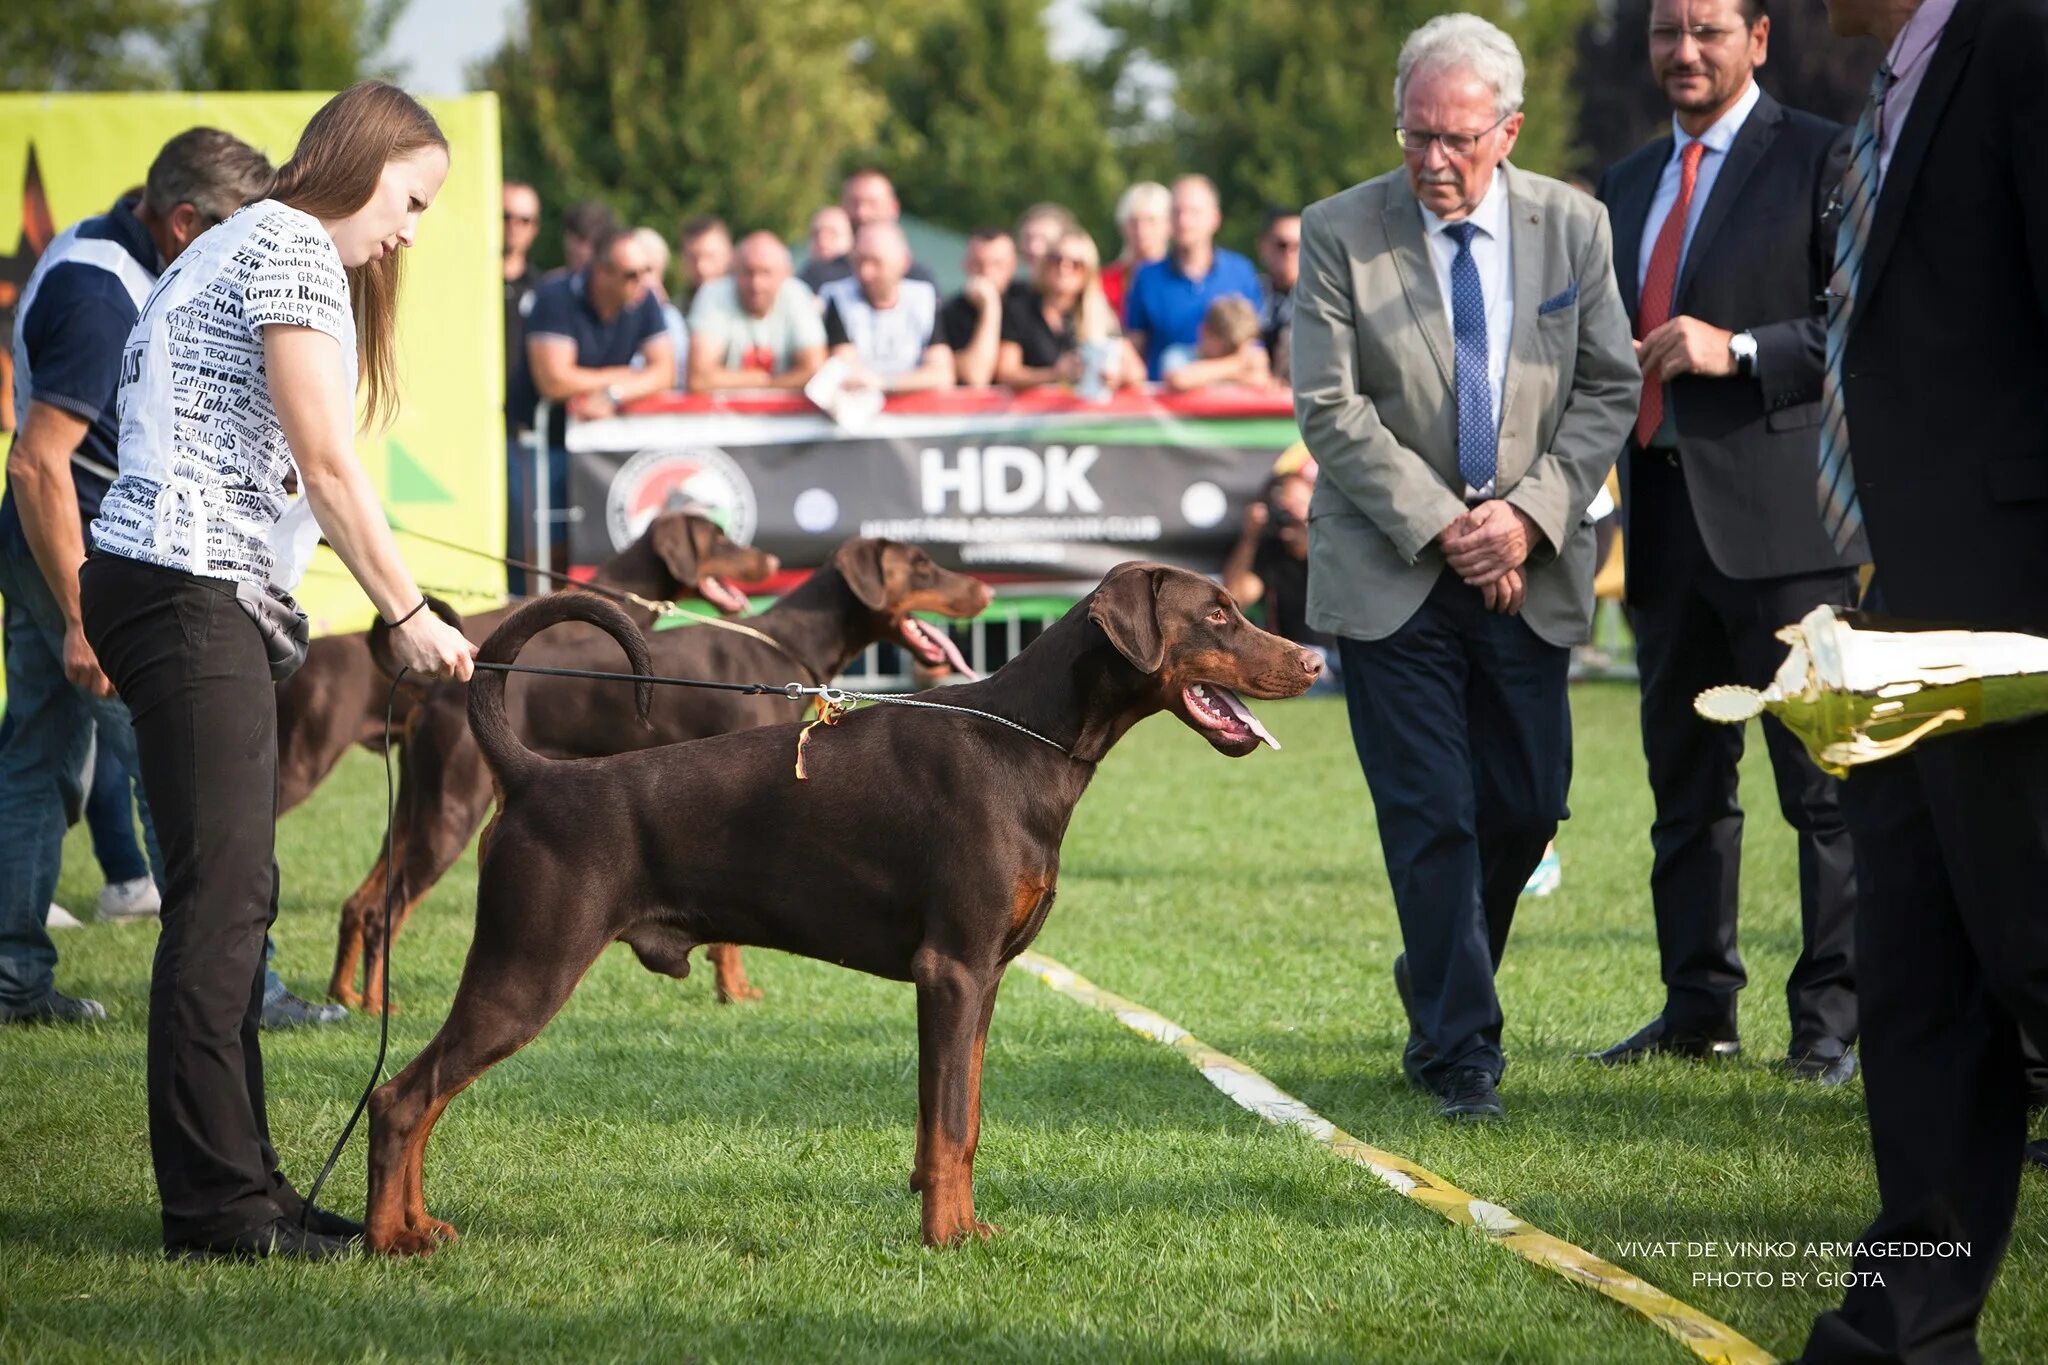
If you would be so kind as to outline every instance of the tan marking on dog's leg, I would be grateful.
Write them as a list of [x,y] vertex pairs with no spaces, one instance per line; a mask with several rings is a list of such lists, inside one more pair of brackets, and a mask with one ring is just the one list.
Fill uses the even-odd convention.
[[722,1004],[756,1001],[763,998],[763,991],[749,983],[741,958],[741,950],[737,944],[708,944],[705,951],[714,968],[716,999]]

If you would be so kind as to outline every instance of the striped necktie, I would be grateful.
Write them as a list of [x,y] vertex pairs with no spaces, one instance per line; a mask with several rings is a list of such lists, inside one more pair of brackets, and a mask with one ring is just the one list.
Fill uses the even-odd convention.
[[1881,185],[1878,124],[1882,103],[1895,77],[1888,65],[1880,65],[1872,80],[1870,96],[1854,130],[1850,163],[1841,185],[1841,219],[1835,245],[1835,267],[1828,286],[1828,319],[1822,394],[1822,427],[1819,447],[1817,497],[1822,526],[1838,553],[1845,552],[1861,529],[1863,520],[1851,460],[1842,368],[1844,354],[1855,311],[1860,276]]

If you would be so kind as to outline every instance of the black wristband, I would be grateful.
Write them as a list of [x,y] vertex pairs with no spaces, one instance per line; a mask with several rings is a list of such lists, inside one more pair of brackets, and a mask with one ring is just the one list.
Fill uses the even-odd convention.
[[404,615],[394,621],[384,623],[388,628],[395,629],[403,625],[428,605],[427,599],[423,596],[419,603]]

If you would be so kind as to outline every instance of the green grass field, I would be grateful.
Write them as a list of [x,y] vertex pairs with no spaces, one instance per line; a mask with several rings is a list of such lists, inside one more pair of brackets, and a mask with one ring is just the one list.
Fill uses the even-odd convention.
[[[1676,1362],[1694,1357],[1643,1319],[1395,1196],[1362,1170],[1235,1108],[1173,1053],[1020,975],[1006,984],[989,1045],[977,1203],[1006,1235],[957,1252],[924,1250],[908,1179],[915,1098],[913,997],[910,988],[763,951],[749,955],[765,1003],[717,1008],[705,970],[682,984],[650,975],[615,947],[541,1039],[457,1101],[437,1130],[428,1162],[428,1204],[466,1237],[428,1262],[181,1268],[161,1261],[144,1127],[141,1056],[152,928],[92,926],[61,936],[60,985],[105,1001],[114,1019],[99,1031],[0,1031],[0,1357],[9,1360],[546,1358],[728,1361],[1125,1359]],[[1402,1026],[1387,967],[1399,941],[1365,794],[1337,702],[1268,703],[1263,714],[1288,748],[1229,762],[1170,719],[1147,721],[1106,762],[1067,839],[1061,895],[1038,949],[1235,1054],[1348,1130],[1631,1270],[1786,1356],[1835,1289],[1696,1287],[1696,1272],[1846,1270],[1840,1261],[1627,1257],[1623,1242],[1849,1241],[1875,1208],[1859,1086],[1822,1092],[1766,1070],[1787,1043],[1781,986],[1798,942],[1794,859],[1755,743],[1744,790],[1758,814],[1742,887],[1749,991],[1742,1063],[1708,1071],[1665,1062],[1611,1074],[1577,1059],[1644,1023],[1661,1000],[1646,888],[1648,804],[1629,689],[1602,684],[1577,691],[1577,774],[1559,895],[1524,905],[1501,979],[1508,1017],[1510,1123],[1480,1130],[1444,1127],[1396,1074]],[[281,969],[306,993],[326,980],[338,903],[370,863],[383,821],[382,768],[360,754],[282,828]],[[289,1173],[304,1186],[348,1114],[375,1049],[374,1020],[267,1041],[272,1124]],[[423,1046],[446,1008],[468,938],[475,865],[467,859],[428,902],[396,949],[394,1062]],[[2048,1359],[2048,1188],[2028,1177],[2013,1247],[1983,1327],[1988,1358]],[[69,846],[60,900],[88,910],[99,883],[81,828]],[[361,1138],[338,1172],[330,1203],[361,1211]]]

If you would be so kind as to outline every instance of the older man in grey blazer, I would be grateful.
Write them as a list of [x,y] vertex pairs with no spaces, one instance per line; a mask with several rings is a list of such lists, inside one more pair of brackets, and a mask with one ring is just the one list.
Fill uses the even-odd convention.
[[1404,168],[1344,191],[1304,212],[1292,366],[1297,418],[1322,471],[1310,510],[1309,623],[1338,636],[1354,740],[1374,802],[1405,948],[1393,967],[1411,1028],[1402,1069],[1452,1119],[1501,1118],[1502,1014],[1493,983],[1518,895],[1566,811],[1572,751],[1566,684],[1570,647],[1589,636],[1595,537],[1586,514],[1633,423],[1642,387],[1626,314],[1616,288],[1606,210],[1589,196],[1506,163],[1522,124],[1523,62],[1510,37],[1483,19],[1458,13],[1430,20],[1400,52],[1395,97]]

